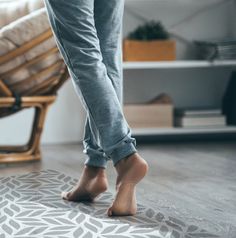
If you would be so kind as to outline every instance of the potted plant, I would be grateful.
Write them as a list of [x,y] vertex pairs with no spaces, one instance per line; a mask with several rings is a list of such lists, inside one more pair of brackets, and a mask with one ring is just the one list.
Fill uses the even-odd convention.
[[175,41],[170,39],[170,36],[160,21],[151,20],[139,26],[133,31],[129,33],[127,37],[123,41],[123,61],[153,61],[176,60],[176,46]]

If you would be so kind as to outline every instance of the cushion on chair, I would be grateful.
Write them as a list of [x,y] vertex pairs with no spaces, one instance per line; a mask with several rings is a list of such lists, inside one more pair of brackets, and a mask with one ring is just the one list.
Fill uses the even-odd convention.
[[44,3],[43,0],[17,0],[6,3],[7,2],[0,3],[0,28],[10,23],[11,22],[16,20],[21,17],[30,13],[31,12],[41,8],[44,7]]
[[[60,68],[62,68],[64,64],[59,65],[53,72],[50,72],[45,75],[38,77],[35,80],[27,81],[27,83],[22,82],[29,77],[37,74],[40,70],[44,69],[61,59],[61,56],[59,52],[53,54],[41,61],[26,68],[22,69],[4,79],[3,73],[9,70],[14,68],[19,65],[28,61],[56,46],[56,44],[53,35],[50,38],[39,44],[20,56],[16,57],[10,61],[0,66],[0,77],[11,90],[20,95],[24,95],[28,90],[43,82],[51,76],[59,74]],[[40,8],[16,20],[1,28],[0,33],[0,56],[5,54],[10,51],[33,39],[50,28],[50,26],[45,8]],[[18,82],[22,81],[21,83]]]

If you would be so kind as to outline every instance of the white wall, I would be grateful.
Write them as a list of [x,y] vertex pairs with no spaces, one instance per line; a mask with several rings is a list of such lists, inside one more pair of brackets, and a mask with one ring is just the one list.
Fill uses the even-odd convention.
[[[81,140],[83,136],[83,129],[85,118],[85,111],[79,99],[74,90],[71,80],[68,80],[59,91],[57,99],[53,105],[49,109],[48,115],[47,115],[45,127],[43,132],[42,141],[43,144],[48,143],[62,143],[77,142]],[[32,117],[34,113],[33,109],[28,109],[15,114],[12,116],[4,118],[0,120],[0,144],[12,144],[23,143],[27,142],[29,135],[32,121]]]
[[231,6],[232,6],[230,9],[230,14],[232,17],[232,28],[234,37],[236,38],[236,13],[235,15],[236,9],[236,0],[232,0]]
[[[130,71],[124,72],[124,103],[129,102],[142,102],[151,98],[164,91],[170,94],[174,100],[176,106],[203,105],[212,105],[219,106],[224,89],[227,83],[230,71],[229,69],[217,69],[211,70],[205,69],[199,70],[195,69],[181,70],[158,70]],[[78,97],[75,93],[71,81],[68,81],[59,92],[57,101],[50,108],[43,134],[42,143],[62,143],[77,142],[82,140],[85,116],[85,112]],[[189,41],[196,39],[220,38],[227,36],[235,35],[235,17],[233,22],[228,14],[234,14],[232,7],[233,2],[221,5],[205,12],[190,20],[171,29],[171,31],[185,38]],[[126,0],[127,7],[149,19],[161,19],[169,31],[170,26],[197,11],[210,4],[222,2],[222,0],[206,0],[202,1],[190,0],[178,0],[174,1],[170,0]],[[12,144],[26,141],[29,134],[29,130],[30,120],[32,116],[32,109],[7,118],[0,119],[0,144]],[[126,9],[124,15],[124,36],[137,25],[142,22],[132,16]],[[177,45],[177,59],[193,58],[191,48],[182,41],[178,40]]]
[[76,94],[72,83],[70,78],[59,92],[58,98],[55,104],[51,108],[48,117],[47,116],[45,131],[42,139],[44,143],[62,143],[77,142],[82,139],[85,119],[85,111],[81,103],[79,98]]

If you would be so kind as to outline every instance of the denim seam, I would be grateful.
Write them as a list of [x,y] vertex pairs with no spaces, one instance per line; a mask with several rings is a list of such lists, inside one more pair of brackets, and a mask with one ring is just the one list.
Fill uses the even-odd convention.
[[[58,34],[61,39],[61,44],[66,55],[68,62],[69,65],[74,72],[75,72],[74,69],[74,68],[70,60],[69,55],[64,45],[63,40],[59,27],[59,24],[58,26],[55,20],[55,26],[58,32]],[[88,108],[90,112],[92,118],[98,130],[99,131],[98,127],[95,120],[94,121],[94,116],[92,115],[92,111],[88,105],[89,105],[86,100],[83,94],[83,92],[84,91],[80,90],[86,103],[86,105]],[[74,74],[77,79],[79,78]],[[80,83],[78,79],[77,81],[79,83]]]

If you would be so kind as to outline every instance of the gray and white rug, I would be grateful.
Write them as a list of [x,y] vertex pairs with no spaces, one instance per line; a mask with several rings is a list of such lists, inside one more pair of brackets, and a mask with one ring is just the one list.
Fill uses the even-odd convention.
[[138,211],[135,216],[119,217],[113,217],[111,218],[106,215],[106,211],[114,196],[109,192],[104,193],[93,203],[83,203],[69,202],[60,198],[61,191],[68,191],[76,184],[78,180],[62,173],[57,171],[48,169],[38,172],[33,172],[23,175],[18,175],[7,177],[0,177],[0,238],[6,238],[10,237],[19,238],[31,238],[35,237],[54,238],[71,238],[75,237],[92,238],[159,238],[182,238],[219,237],[193,225],[187,225],[182,221],[174,217],[166,216],[159,211],[155,211],[151,208],[138,204]]

